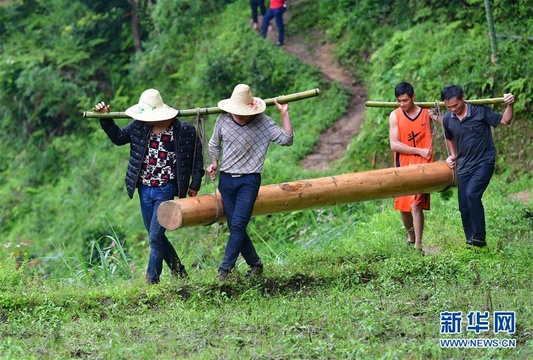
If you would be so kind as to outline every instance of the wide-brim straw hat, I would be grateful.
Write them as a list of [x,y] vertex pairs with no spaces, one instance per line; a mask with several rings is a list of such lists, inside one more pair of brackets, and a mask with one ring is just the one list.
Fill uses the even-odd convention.
[[164,103],[159,91],[154,89],[147,89],[140,95],[139,103],[128,108],[125,112],[126,114],[136,120],[147,122],[153,122],[171,119],[177,116],[178,110]]
[[253,97],[252,93],[248,85],[243,84],[236,85],[230,98],[222,100],[218,102],[218,107],[223,110],[229,113],[242,116],[247,116],[262,113],[266,109],[266,105],[265,101],[257,97]]

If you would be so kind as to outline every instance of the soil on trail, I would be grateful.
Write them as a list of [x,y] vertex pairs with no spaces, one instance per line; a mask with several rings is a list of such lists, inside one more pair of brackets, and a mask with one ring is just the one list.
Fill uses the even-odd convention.
[[[344,115],[334,123],[334,125],[322,133],[312,153],[302,160],[301,166],[306,169],[319,171],[328,169],[330,164],[344,155],[347,146],[359,131],[364,118],[366,95],[364,87],[358,83],[357,79],[352,76],[350,71],[340,66],[334,59],[334,45],[325,43],[326,35],[318,31],[314,31],[310,34],[306,34],[306,39],[313,38],[312,43],[305,41],[302,35],[294,35],[286,36],[283,50],[294,55],[304,62],[319,68],[322,72],[326,80],[332,82],[336,81],[351,94],[351,99]],[[278,36],[277,29],[273,20],[273,26],[269,27],[267,38],[273,42],[277,42]],[[284,15],[285,26],[290,20],[290,8]]]
[[[336,81],[351,94],[351,99],[344,115],[334,123],[334,125],[321,134],[317,144],[312,153],[302,160],[302,167],[312,170],[327,170],[329,165],[336,160],[340,159],[344,154],[347,146],[359,131],[364,118],[366,95],[364,87],[356,82],[358,81],[351,76],[349,71],[341,67],[335,60],[333,56],[334,45],[325,43],[314,46],[309,46],[296,37],[289,40],[284,47],[287,52],[293,54],[303,61],[312,65],[320,69],[327,80],[332,82]],[[323,38],[322,34],[317,34],[313,38]]]

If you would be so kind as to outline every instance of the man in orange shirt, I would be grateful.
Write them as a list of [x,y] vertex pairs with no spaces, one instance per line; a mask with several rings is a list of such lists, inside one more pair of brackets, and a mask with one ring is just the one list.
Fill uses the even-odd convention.
[[[396,100],[399,107],[390,113],[389,122],[390,127],[389,134],[391,149],[394,153],[394,167],[433,162],[433,157],[431,125],[431,120],[428,109],[421,108],[414,103],[415,96],[413,86],[405,81],[396,86],[395,91]],[[415,248],[422,250],[422,238],[424,226],[424,210],[430,210],[430,194],[416,194],[395,198],[394,209],[400,211],[403,224],[407,231],[408,236],[407,243],[414,244]]]

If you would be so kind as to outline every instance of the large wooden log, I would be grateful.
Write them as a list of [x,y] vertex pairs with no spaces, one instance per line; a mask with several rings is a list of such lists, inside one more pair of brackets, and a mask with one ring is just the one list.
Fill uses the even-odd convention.
[[[445,190],[454,184],[454,173],[445,162],[436,162],[429,164],[415,165],[339,175],[299,181],[261,186],[253,211],[254,216],[336,205],[361,201],[421,193],[428,193]],[[206,225],[225,220],[220,193],[167,201],[159,206],[157,215],[159,223],[167,229],[172,230],[183,227],[202,225]]]

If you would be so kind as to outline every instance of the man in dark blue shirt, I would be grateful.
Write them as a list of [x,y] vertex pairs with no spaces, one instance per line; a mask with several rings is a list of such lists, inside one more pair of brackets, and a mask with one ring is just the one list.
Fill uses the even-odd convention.
[[465,103],[463,91],[458,85],[452,85],[444,88],[441,93],[441,98],[449,111],[443,118],[443,123],[447,146],[450,154],[446,161],[451,168],[457,167],[457,178],[459,209],[461,213],[462,222],[467,244],[473,246],[482,247],[486,246],[486,237],[484,209],[481,201],[484,192],[488,186],[494,170],[496,152],[492,136],[491,127],[496,127],[500,124],[510,125],[514,116],[514,97],[511,93],[503,95],[506,106],[504,113],[500,114],[485,106],[478,106]]

